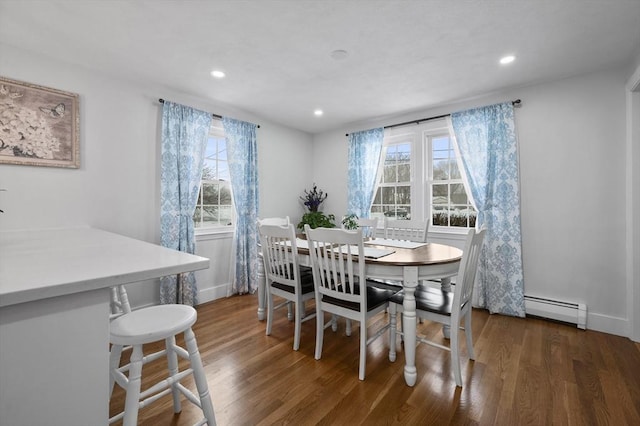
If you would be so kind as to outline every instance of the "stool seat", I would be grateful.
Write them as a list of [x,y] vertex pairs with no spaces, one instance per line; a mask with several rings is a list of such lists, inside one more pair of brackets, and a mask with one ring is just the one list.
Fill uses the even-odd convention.
[[146,344],[165,339],[178,334],[190,327],[197,321],[197,312],[193,307],[186,305],[158,305],[134,311],[128,314],[119,317],[112,321],[110,326],[111,344],[122,345]]

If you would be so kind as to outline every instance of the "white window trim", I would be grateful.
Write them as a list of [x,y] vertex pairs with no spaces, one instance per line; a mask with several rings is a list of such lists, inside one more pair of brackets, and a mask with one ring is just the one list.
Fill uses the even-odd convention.
[[[452,137],[447,120],[443,119],[432,120],[415,125],[411,125],[394,128],[385,129],[383,155],[387,146],[396,143],[403,138],[412,140],[411,181],[411,209],[412,217],[425,219],[431,221],[430,212],[431,188],[429,183],[431,164],[429,160],[430,150],[430,145],[427,141],[429,137],[446,134]],[[440,235],[445,238],[450,237],[454,239],[464,239],[470,228],[449,227],[429,225],[429,233],[436,237]],[[419,181],[423,191],[418,191]]]
[[[234,234],[237,221],[237,217],[234,204],[233,204],[232,215],[233,225],[221,225],[202,227],[198,227],[194,229],[194,234],[196,238],[196,241],[201,241],[226,238],[230,235]],[[209,135],[221,138],[225,137],[222,121],[214,118],[211,125]],[[230,188],[233,198],[233,189],[230,183]]]

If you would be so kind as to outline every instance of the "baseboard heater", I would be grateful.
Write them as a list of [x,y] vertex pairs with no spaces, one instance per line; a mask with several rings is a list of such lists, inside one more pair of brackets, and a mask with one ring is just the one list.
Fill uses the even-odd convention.
[[587,315],[587,307],[585,304],[560,301],[551,299],[525,295],[525,310],[527,315],[530,315],[575,324],[581,329],[586,329]]

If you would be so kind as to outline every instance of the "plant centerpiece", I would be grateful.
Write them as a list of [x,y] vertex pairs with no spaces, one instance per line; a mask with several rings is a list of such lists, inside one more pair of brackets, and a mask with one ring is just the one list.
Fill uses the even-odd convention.
[[323,212],[319,211],[319,207],[328,195],[321,190],[318,190],[317,186],[315,183],[310,191],[304,189],[304,195],[299,197],[300,199],[309,211],[303,215],[301,221],[297,226],[298,229],[303,230],[306,223],[313,229],[320,227],[331,228],[335,228],[335,216],[332,214],[325,215]]
[[342,222],[343,228],[347,230],[356,230],[358,227],[358,216],[355,214],[350,214],[348,215],[343,217]]

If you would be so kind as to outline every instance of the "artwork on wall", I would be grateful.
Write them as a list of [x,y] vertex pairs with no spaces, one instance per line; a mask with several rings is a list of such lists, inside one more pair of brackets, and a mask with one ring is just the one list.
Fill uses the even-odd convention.
[[79,95],[73,93],[9,79],[0,76],[0,163],[9,164],[74,168],[79,168]]

